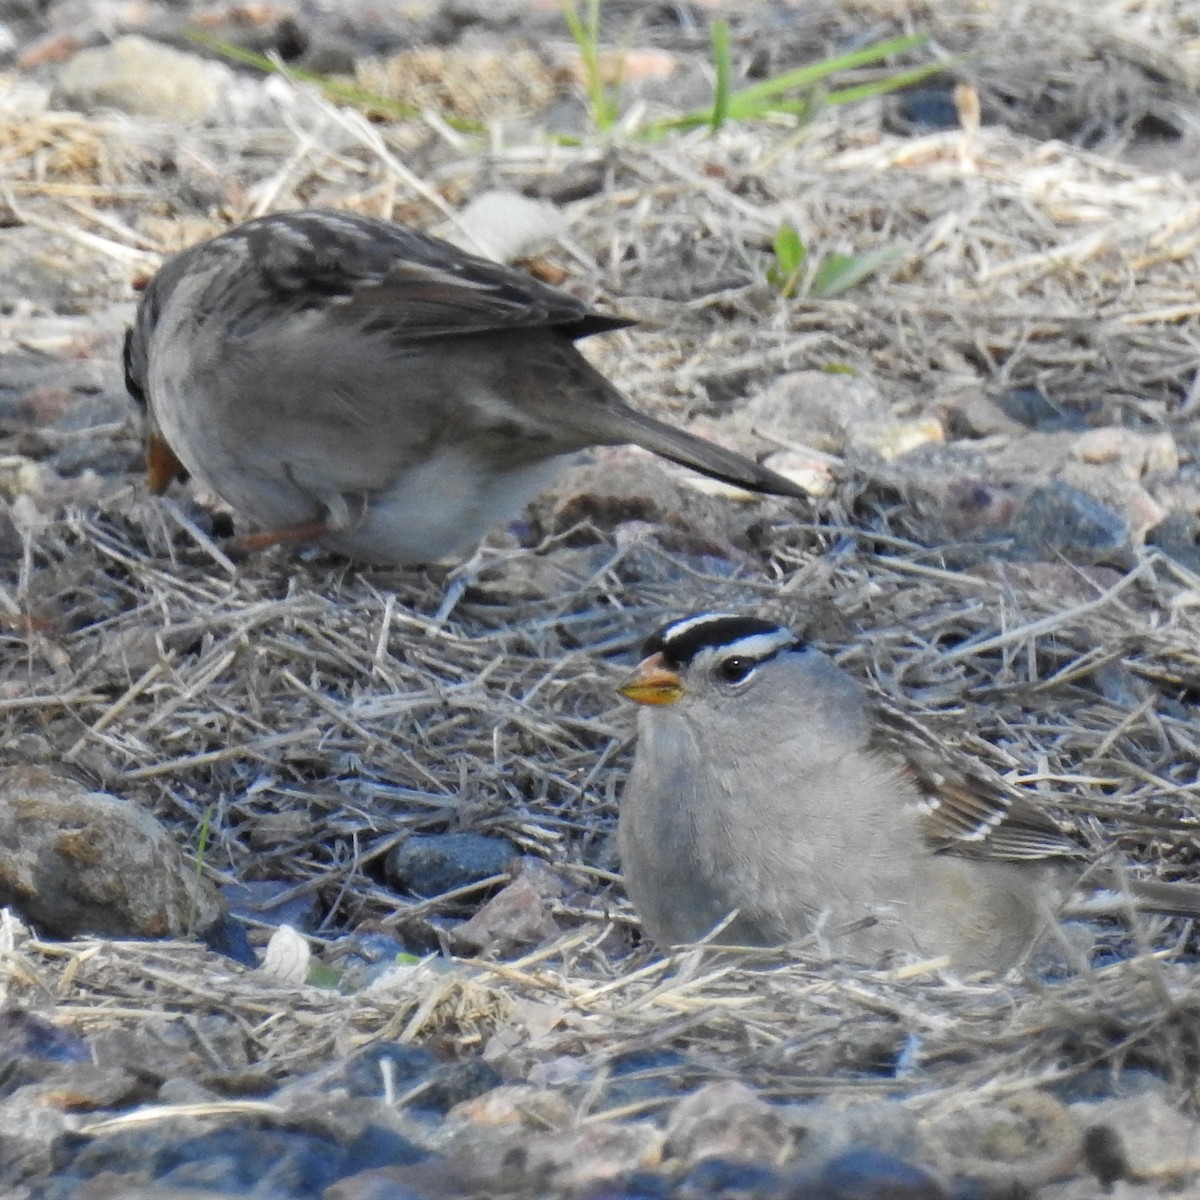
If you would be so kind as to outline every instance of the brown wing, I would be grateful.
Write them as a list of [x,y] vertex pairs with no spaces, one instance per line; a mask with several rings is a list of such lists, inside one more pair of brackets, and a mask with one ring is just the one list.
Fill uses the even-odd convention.
[[[392,405],[398,376],[407,379],[411,409],[426,425],[410,430],[405,445],[415,448],[444,430],[443,397],[461,394],[470,382],[442,380],[443,371],[501,374],[477,383],[476,391],[502,397],[513,394],[513,379],[523,371],[535,374],[519,391],[522,403],[500,404],[499,416],[487,432],[509,462],[515,452],[535,460],[593,444],[634,442],[702,472],[752,490],[802,498],[807,495],[794,483],[751,460],[630,409],[620,395],[572,349],[568,340],[632,323],[593,312],[586,304],[511,268],[485,260],[400,225],[339,212],[309,211],[260,217],[168,260],[145,292],[126,352],[126,379],[133,395],[145,394],[153,334],[173,295],[187,297],[185,316],[211,367],[210,393],[227,384],[225,363],[250,348],[261,358],[272,354],[287,364],[288,376],[273,380],[274,404],[255,397],[274,425],[289,408],[288,391],[310,391],[309,380],[328,377],[327,362],[367,335],[385,342],[394,354],[369,356],[387,379],[369,379],[367,363],[324,389],[322,420],[334,412],[359,447],[379,429],[379,408]],[[553,330],[564,336],[517,339],[508,347],[487,336]],[[427,354],[430,342],[458,341],[458,354]],[[399,465],[390,443],[378,452],[393,473]],[[246,403],[246,396],[226,395],[229,410]]]
[[922,818],[923,833],[930,846],[937,851],[975,858],[1012,861],[1083,856],[1083,849],[1043,814],[1022,798],[992,794],[985,796],[945,782],[936,793],[927,793]]
[[[335,211],[309,210],[271,215],[251,221],[168,262],[160,277],[187,268],[178,261],[199,254],[226,254],[238,262],[216,276],[201,305],[220,309],[232,336],[249,333],[263,320],[286,320],[295,313],[319,306],[331,317],[338,314],[355,327],[413,340],[524,328],[554,328],[573,338],[633,324],[631,320],[594,313],[584,302],[539,282],[528,274],[460,250],[450,244],[394,223]],[[246,287],[246,272],[254,272],[258,288]]]
[[933,851],[980,859],[1019,861],[1082,857],[1084,848],[982,762],[963,762],[962,757],[935,743],[931,735],[908,716],[888,707],[878,710],[878,737],[891,753],[901,757],[921,796],[920,822],[925,839]]
[[351,327],[410,341],[520,328],[554,328],[573,339],[634,324],[627,319],[597,313],[580,300],[545,285],[524,273],[459,250],[447,243],[394,223],[335,211],[309,210],[260,217],[169,258],[144,291],[124,353],[125,380],[132,397],[145,404],[149,349],[159,315],[181,280],[197,271],[209,275],[207,286],[191,300],[196,325],[213,318],[221,323],[223,339],[238,340],[272,324],[288,324],[296,314],[320,306],[331,320],[336,313]]

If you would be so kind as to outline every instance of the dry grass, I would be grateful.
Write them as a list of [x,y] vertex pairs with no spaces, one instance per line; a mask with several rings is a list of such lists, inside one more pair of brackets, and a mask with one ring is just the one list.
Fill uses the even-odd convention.
[[[489,551],[464,574],[372,571],[276,552],[235,565],[177,503],[146,500],[131,476],[96,505],[26,522],[25,553],[0,575],[0,743],[76,767],[105,788],[153,808],[192,847],[207,821],[206,869],[218,878],[280,878],[320,893],[327,933],[403,919],[407,903],[379,886],[378,859],[404,834],[446,827],[497,830],[551,863],[604,867],[633,725],[612,686],[637,641],[665,618],[699,607],[752,607],[789,620],[835,653],[944,748],[1047,807],[1098,848],[1118,846],[1132,868],[1169,877],[1196,876],[1200,578],[1153,551],[1123,572],[1064,563],[1000,564],[957,547],[924,545],[903,498],[882,472],[843,483],[812,524],[778,503],[762,504],[753,559],[685,557],[643,526],[599,534],[584,546]],[[676,414],[707,413],[789,369],[845,363],[880,383],[900,416],[934,410],[940,395],[966,382],[1033,385],[1110,423],[1171,428],[1186,453],[1197,353],[1200,204],[1194,184],[1060,143],[1039,143],[999,128],[907,139],[881,136],[872,110],[830,113],[805,132],[760,127],[601,150],[535,144],[481,151],[437,122],[391,131],[302,95],[288,115],[290,133],[126,131],[72,119],[24,122],[0,162],[54,144],[55,157],[20,178],[13,210],[103,260],[139,265],[148,246],[169,249],[174,214],[196,226],[296,204],[340,204],[433,224],[484,183],[546,187],[568,172],[598,168],[608,186],[570,207],[572,234],[556,251],[579,288],[657,322],[595,346],[598,361],[642,402]],[[271,1077],[316,1067],[375,1037],[436,1038],[468,1050],[505,1028],[525,1037],[516,1060],[579,1054],[597,1065],[637,1047],[685,1048],[695,1078],[736,1074],[778,1095],[907,1088],[932,1105],[963,1088],[1023,1088],[1103,1062],[1139,1061],[1194,1087],[1192,970],[1160,951],[1056,983],[953,984],[931,968],[893,976],[806,957],[782,966],[714,960],[701,951],[667,963],[622,954],[630,915],[619,889],[593,870],[561,914],[563,937],[524,961],[415,968],[386,990],[351,994],[284,988],[187,945],[40,942],[6,925],[6,994],[81,1029],[217,1011],[243,1031],[256,1069]],[[762,255],[783,218],[824,252],[904,244],[903,262],[841,302],[782,305],[763,283]],[[902,1080],[878,1078],[870,1065],[912,1033],[920,1038],[917,1066]],[[1144,4],[1143,42],[1184,29],[1189,7]],[[9,321],[10,346],[40,328],[36,312]],[[64,193],[62,155],[83,164],[79,191]],[[549,1007],[559,1023],[533,1033],[528,1002]],[[167,145],[180,167],[170,184],[152,171]],[[553,590],[530,584],[552,566]]]

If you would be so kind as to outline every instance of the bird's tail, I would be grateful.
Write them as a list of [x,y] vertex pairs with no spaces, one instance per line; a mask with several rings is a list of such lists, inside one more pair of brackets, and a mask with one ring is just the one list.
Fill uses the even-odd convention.
[[808,493],[796,483],[743,455],[718,444],[671,426],[630,407],[626,407],[620,441],[630,441],[670,460],[727,483],[755,492],[798,498],[808,498]]
[[1132,907],[1135,911],[1184,918],[1200,918],[1200,886],[1183,882],[1108,877],[1094,882],[1098,888],[1085,898],[1073,899],[1068,906],[1068,915],[1077,916],[1123,915]]

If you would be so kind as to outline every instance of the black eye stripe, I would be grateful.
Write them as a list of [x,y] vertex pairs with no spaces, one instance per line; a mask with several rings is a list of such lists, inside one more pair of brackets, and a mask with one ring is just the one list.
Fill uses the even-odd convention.
[[694,661],[699,654],[731,646],[740,640],[757,636],[776,636],[780,641],[767,652],[740,656],[758,662],[765,661],[781,650],[801,648],[804,643],[775,622],[751,616],[724,614],[700,614],[671,622],[649,637],[643,647],[643,657],[661,653],[666,666],[679,670]]

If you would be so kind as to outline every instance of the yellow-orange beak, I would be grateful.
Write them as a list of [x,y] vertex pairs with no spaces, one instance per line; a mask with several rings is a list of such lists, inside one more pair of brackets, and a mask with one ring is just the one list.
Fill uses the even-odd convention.
[[147,433],[145,451],[147,484],[152,494],[159,495],[164,493],[172,481],[186,474],[186,470],[166,441],[156,432]]
[[645,658],[617,689],[626,697],[643,705],[666,705],[676,702],[684,693],[684,688],[678,672],[666,667],[661,652]]

